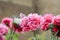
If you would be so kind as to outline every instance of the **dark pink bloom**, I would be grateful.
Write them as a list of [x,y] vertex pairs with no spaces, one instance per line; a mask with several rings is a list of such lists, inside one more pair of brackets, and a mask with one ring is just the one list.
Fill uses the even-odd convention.
[[8,27],[6,25],[2,24],[0,24],[0,35],[4,35],[8,33]]
[[11,28],[12,26],[13,19],[11,18],[5,17],[7,18],[3,18],[1,23],[5,24],[6,25]]
[[60,38],[60,27],[59,29],[60,26],[56,26],[52,28],[52,31],[55,35],[56,33],[56,36]]
[[41,29],[44,30],[48,30],[49,29],[49,25],[53,22],[54,15],[50,14],[46,14],[43,16],[43,20],[41,24]]
[[58,32],[58,28],[54,27],[53,26],[52,30],[54,33]]
[[59,25],[60,27],[60,15],[57,15],[54,19],[54,20],[53,24],[58,26]]
[[45,31],[49,29],[49,24],[47,23],[43,23],[40,28],[43,30],[45,30]]
[[22,32],[22,27],[21,27],[17,24],[13,23],[12,27],[13,25],[12,29],[13,27],[13,32],[14,30],[17,34],[18,33]]
[[[53,25],[55,26],[55,31],[54,31],[56,35],[57,32],[57,36],[60,37],[60,15],[56,15],[58,16],[54,17]],[[53,29],[52,28],[52,30],[53,30]]]

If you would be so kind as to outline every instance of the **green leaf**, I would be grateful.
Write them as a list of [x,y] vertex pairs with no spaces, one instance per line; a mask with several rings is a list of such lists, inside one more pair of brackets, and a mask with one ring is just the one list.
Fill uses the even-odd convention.
[[49,29],[52,29],[54,25],[52,24],[50,24],[49,27]]

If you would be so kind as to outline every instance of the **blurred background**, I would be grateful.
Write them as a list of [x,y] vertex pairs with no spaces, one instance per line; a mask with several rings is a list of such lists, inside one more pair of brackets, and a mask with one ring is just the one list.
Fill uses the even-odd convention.
[[[26,15],[30,13],[38,13],[38,14],[53,13],[53,14],[57,15],[57,14],[60,14],[60,0],[0,0],[0,22],[2,18],[4,18],[4,17],[13,17],[14,15],[17,15],[17,16],[20,14],[21,11],[23,13],[26,14]],[[24,33],[24,34],[21,34],[20,38],[21,40],[30,40],[30,37],[33,36],[33,33],[32,32]],[[48,33],[48,35],[44,32],[44,33],[40,33],[41,35],[39,36],[41,40],[48,40],[49,38],[48,36],[49,36],[49,33]],[[45,38],[48,37],[48,39]],[[49,31],[48,31],[49,32]]]

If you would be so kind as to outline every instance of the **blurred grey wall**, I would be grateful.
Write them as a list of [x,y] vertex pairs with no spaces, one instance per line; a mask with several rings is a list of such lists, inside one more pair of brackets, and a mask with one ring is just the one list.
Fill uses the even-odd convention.
[[[13,13],[13,14],[16,13],[16,14],[20,12],[23,12],[23,13],[30,13],[30,12],[34,12],[35,8],[34,7],[35,5],[37,5],[37,11],[38,11],[38,13],[40,13],[40,14],[44,14],[44,13],[54,13],[54,14],[59,14],[60,13],[60,0],[0,0],[0,16],[4,12],[6,14],[6,13],[10,13],[10,14]],[[37,4],[34,4],[34,2],[31,1],[36,1]],[[10,12],[12,12],[10,13]],[[3,10],[4,10],[4,11]],[[3,12],[2,11],[3,11]]]
[[[48,13],[54,13],[56,16],[56,14],[60,14],[60,0],[39,0],[39,4],[38,2],[39,6],[38,4],[39,9],[39,13],[43,13],[41,14]],[[41,10],[40,11],[40,9],[41,9]]]
[[[14,15],[19,15],[20,12],[27,14],[33,12],[34,10],[30,2],[30,1],[18,0],[0,0],[0,15],[1,17],[0,18],[6,17],[7,16],[12,17]],[[27,2],[28,2],[28,3],[27,4]]]

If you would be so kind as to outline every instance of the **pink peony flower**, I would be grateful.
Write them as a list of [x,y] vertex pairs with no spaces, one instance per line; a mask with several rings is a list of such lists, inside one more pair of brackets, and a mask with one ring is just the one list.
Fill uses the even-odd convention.
[[37,28],[39,28],[41,21],[41,17],[43,16],[36,14],[30,14],[26,17],[23,17],[21,20],[20,25],[23,29],[23,33],[24,32],[30,31],[37,30]]
[[53,24],[58,26],[59,25],[60,27],[60,15],[57,15],[54,19],[54,20]]
[[37,30],[38,27],[39,29],[40,25],[42,16],[37,14],[29,14],[28,16],[29,20],[28,24],[31,30]]
[[21,33],[27,32],[31,30],[30,29],[29,27],[24,27]]
[[43,16],[43,20],[41,24],[41,29],[44,30],[48,30],[49,29],[49,25],[53,22],[54,15],[50,14],[46,14]]
[[31,30],[37,30],[38,27],[39,29],[40,25],[42,16],[37,14],[29,14],[28,16],[29,20],[28,24]]
[[46,31],[47,30],[49,29],[49,24],[48,23],[45,23],[41,24],[41,28],[40,26],[41,29]]
[[1,23],[5,24],[6,25],[11,28],[12,26],[13,19],[11,18],[5,17],[7,18],[3,18]]
[[44,17],[45,22],[52,23],[53,21],[54,15],[52,14],[46,14],[42,17]]
[[29,28],[28,30],[29,26],[28,24],[29,20],[28,17],[24,17],[21,19],[20,26],[22,29],[23,27],[22,32],[26,32],[30,30]]
[[0,24],[0,35],[4,35],[8,33],[8,27],[6,25],[2,24]]
[[1,35],[0,36],[0,40],[5,40],[5,36]]
[[24,27],[27,25],[27,24],[29,20],[28,17],[25,17],[21,19],[20,23],[21,25],[19,26]]

